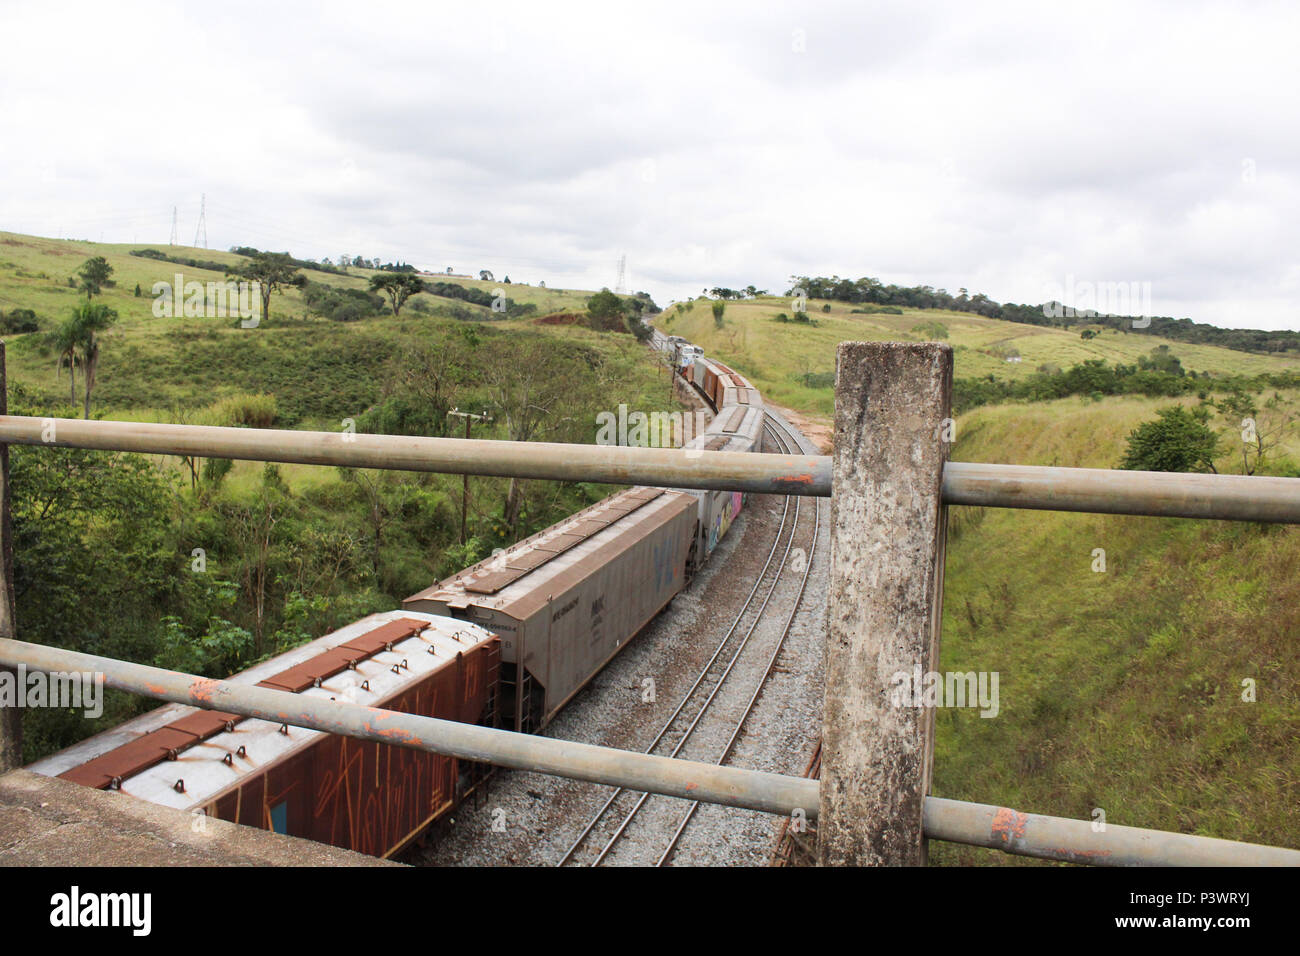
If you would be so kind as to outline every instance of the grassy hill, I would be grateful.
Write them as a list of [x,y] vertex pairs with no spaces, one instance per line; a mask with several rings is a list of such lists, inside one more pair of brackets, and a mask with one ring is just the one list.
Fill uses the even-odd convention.
[[[957,507],[950,512],[941,670],[999,671],[1001,709],[996,719],[981,719],[971,711],[939,710],[934,792],[944,796],[1087,820],[1101,807],[1108,822],[1300,847],[1300,653],[1300,527]],[[961,460],[1089,467],[1113,467],[1129,429],[1169,402],[1129,397],[1100,403],[1065,400],[1038,405],[980,408],[958,420],[954,457]],[[934,843],[933,860],[942,863],[1027,863],[992,851]],[[1256,681],[1256,702],[1241,700],[1245,679]],[[1106,572],[1093,571],[1096,548],[1105,549]]]
[[[807,310],[816,325],[775,321],[778,314],[791,314],[791,299],[784,297],[763,297],[727,302],[722,328],[716,328],[708,301],[697,301],[684,314],[670,306],[653,323],[664,332],[681,336],[721,356],[753,380],[762,393],[781,405],[827,416],[833,411],[833,394],[829,385],[811,388],[804,384],[804,375],[833,374],[835,347],[839,342],[859,340],[918,341],[933,339],[933,323],[944,326],[944,339],[954,346],[956,377],[972,378],[990,374],[1012,381],[1032,375],[1041,364],[1065,369],[1091,358],[1132,365],[1160,344],[1167,344],[1188,371],[1244,375],[1300,369],[1300,358],[1251,354],[1218,347],[1173,342],[1153,336],[1105,331],[1090,340],[1082,339],[1079,331],[1027,325],[951,311],[903,309],[903,314],[854,314],[849,303],[808,300]],[[1018,355],[1020,362],[1006,361],[1011,354]]]
[[[1231,523],[952,507],[945,580],[941,670],[999,672],[1000,711],[992,720],[961,709],[938,710],[934,794],[1090,821],[1099,808],[1110,822],[1300,848],[1300,592],[1300,528]],[[958,313],[906,310],[903,315],[856,315],[843,303],[808,302],[816,326],[773,321],[791,302],[772,298],[727,304],[722,329],[716,328],[708,301],[683,314],[670,307],[655,325],[695,342],[751,376],[767,397],[814,417],[833,411],[831,386],[809,388],[799,380],[804,373],[833,372],[835,344],[844,340],[919,340],[931,338],[930,323],[941,323],[954,347],[956,376],[1025,377],[1041,363],[1067,368],[1089,358],[1129,364],[1165,343],[1187,369],[1217,376],[1293,370],[1297,360],[1110,332],[1085,342],[1077,332],[1022,325]],[[1130,430],[1176,400],[1194,406],[1196,395],[1175,399],[1124,395],[983,406],[958,417],[952,458],[965,461],[1115,468]],[[934,842],[930,858],[938,864],[1032,865],[1038,862],[981,849]],[[1269,390],[1255,396],[1272,423],[1300,416],[1300,389]],[[1279,449],[1277,463],[1300,460],[1300,436],[1293,428]],[[1217,463],[1221,471],[1234,472],[1238,457],[1230,442]],[[1239,425],[1219,414],[1211,423],[1229,439]],[[1256,681],[1256,701],[1241,699],[1246,679]],[[1097,548],[1105,550],[1106,572],[1092,570]],[[1000,349],[1016,348],[1023,362],[1007,363]]]
[[[185,281],[222,282],[225,273],[130,255],[149,246],[47,239],[0,232],[0,310],[34,309],[45,331],[58,324],[83,297],[68,283],[87,258],[103,255],[114,269],[114,286],[97,299],[119,312],[120,320],[105,336],[95,392],[95,408],[120,418],[166,421],[177,408],[196,408],[237,393],[262,392],[276,394],[282,423],[331,423],[360,413],[378,395],[384,365],[397,341],[418,336],[437,322],[416,310],[455,307],[502,328],[532,327],[529,320],[502,322],[487,309],[428,294],[408,300],[401,316],[342,323],[311,314],[297,288],[273,296],[269,323],[256,329],[240,329],[238,319],[158,317],[153,314],[152,284],[182,274]],[[7,337],[9,377],[43,403],[68,402],[67,378],[56,377],[56,357],[39,332]],[[456,279],[455,284],[488,292],[503,287],[511,300],[537,306],[537,314],[582,309],[589,293]],[[343,289],[365,290],[374,270],[350,268],[348,276],[303,270],[309,279]],[[232,253],[186,247],[154,246],[166,254],[235,266],[247,260]],[[582,336],[583,330],[545,330],[566,339]]]
[[[471,479],[466,542],[460,542],[461,477],[207,460],[190,465],[178,458],[15,447],[11,451],[18,634],[29,640],[220,677],[373,611],[392,608],[405,596],[607,495],[609,486],[475,477]],[[113,267],[115,285],[96,298],[121,316],[102,337],[92,413],[123,420],[253,425],[338,430],[351,418],[358,430],[437,435],[447,429],[448,408],[489,409],[493,420],[474,426],[474,437],[507,438],[522,416],[536,418],[533,440],[590,442],[596,435],[596,413],[625,402],[638,409],[675,408],[668,378],[630,334],[538,322],[548,312],[583,312],[588,293],[434,276],[472,290],[505,289],[512,302],[536,305],[534,314],[512,320],[465,300],[421,294],[402,308],[346,322],[315,315],[298,289],[273,296],[270,318],[255,329],[241,329],[239,318],[156,317],[151,288],[181,272],[185,281],[220,282],[240,255],[166,246],[159,252],[214,263],[207,270],[129,254],[140,247],[42,239],[0,232],[0,310],[33,309],[42,329],[5,337],[12,413],[80,417],[46,334],[85,299],[68,282],[89,257],[103,255]],[[25,756],[29,761],[97,730],[77,714],[43,710],[25,716]],[[373,271],[352,269],[347,276],[303,270],[312,282],[363,291]],[[149,705],[126,695],[111,694],[106,713],[111,723]],[[203,551],[206,569],[197,572],[191,555]]]

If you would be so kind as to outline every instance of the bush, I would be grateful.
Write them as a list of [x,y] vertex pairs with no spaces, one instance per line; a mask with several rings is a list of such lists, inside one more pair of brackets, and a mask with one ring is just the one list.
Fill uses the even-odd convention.
[[303,298],[308,308],[317,314],[335,321],[350,322],[382,314],[385,308],[384,301],[380,296],[362,290],[341,288],[322,283],[308,281],[303,288]]
[[229,459],[213,458],[204,459],[202,470],[202,477],[205,483],[214,487],[219,486],[233,468],[233,461]]
[[210,424],[225,426],[242,426],[260,428],[269,428],[275,423],[277,416],[276,400],[273,395],[246,393],[240,393],[212,403],[205,415]]
[[919,323],[911,327],[911,331],[922,335],[932,340],[946,340],[948,336],[948,327],[939,321],[930,321]]
[[40,325],[34,310],[21,308],[7,312],[0,311],[0,334],[20,334],[30,332],[39,331]]
[[1215,471],[1213,462],[1218,450],[1218,438],[1207,425],[1208,409],[1202,408],[1190,411],[1182,406],[1174,406],[1157,411],[1158,419],[1142,424],[1129,435],[1125,455],[1119,467],[1129,470],[1180,472]]

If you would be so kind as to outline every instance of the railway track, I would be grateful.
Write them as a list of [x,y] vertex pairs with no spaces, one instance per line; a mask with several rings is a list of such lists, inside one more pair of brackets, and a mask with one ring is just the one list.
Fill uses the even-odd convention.
[[[763,648],[750,645],[778,588],[795,547],[801,515],[809,506],[799,498],[784,498],[780,521],[770,552],[747,597],[707,664],[645,752],[725,764],[775,665],[803,598],[820,527],[820,502],[812,500],[812,534],[799,573],[799,587],[778,635],[770,643],[764,669],[747,698],[726,682],[747,651],[761,656]],[[696,801],[683,811],[679,801],[621,789],[614,791],[577,836],[557,865],[620,863],[665,865],[672,859],[699,806]],[[783,425],[769,420],[763,427],[781,453],[789,453],[796,444]],[[663,847],[650,855],[646,848],[652,845]],[[716,741],[729,733],[721,748]],[[738,717],[734,708],[743,702]]]

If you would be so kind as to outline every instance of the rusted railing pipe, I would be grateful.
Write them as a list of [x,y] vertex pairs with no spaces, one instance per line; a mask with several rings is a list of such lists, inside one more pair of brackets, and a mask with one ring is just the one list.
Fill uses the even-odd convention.
[[1062,511],[1290,523],[1300,523],[1300,478],[1218,475],[950,462],[946,465],[943,480],[943,500],[947,504]]
[[0,442],[134,452],[384,469],[742,491],[779,494],[830,494],[830,458],[811,456],[491,440],[438,438],[329,432],[0,416]]
[[197,676],[55,648],[11,640],[0,640],[0,664],[25,664],[28,669],[74,673],[103,673],[107,686],[148,697],[224,711],[305,728],[479,761],[519,770],[542,772],[584,781],[621,786],[627,789],[788,815],[800,807],[808,818],[816,817],[819,785],[813,780],[631,752],[392,711]]
[[1012,854],[1076,863],[1110,866],[1300,866],[1300,851],[1105,823],[1094,831],[1093,822],[1018,812],[1009,808],[928,797],[923,812],[925,835],[930,838],[1003,850]]
[[[11,640],[0,640],[0,665],[66,673],[103,673],[106,685],[143,696],[499,765],[661,794],[785,815],[800,810],[807,819],[818,817],[820,781],[636,753],[395,712],[190,675],[86,654]],[[1020,813],[999,807],[927,797],[924,804],[924,833],[929,838],[1001,849],[1009,853],[1098,865],[1300,865],[1300,851],[1107,824],[1104,832],[1092,833],[1090,822]]]
[[[664,486],[830,497],[831,457],[437,438],[0,416],[0,442],[136,452],[387,469]],[[1300,479],[949,462],[945,466],[941,493],[946,504],[1012,508],[1268,522],[1300,523]]]

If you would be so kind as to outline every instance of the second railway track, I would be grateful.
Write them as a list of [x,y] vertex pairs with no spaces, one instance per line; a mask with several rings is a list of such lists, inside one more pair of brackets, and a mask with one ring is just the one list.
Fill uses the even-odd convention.
[[[704,668],[645,752],[722,764],[728,760],[771,674],[803,598],[820,530],[820,502],[787,497],[783,502],[779,525],[767,558],[746,599]],[[696,814],[697,804],[615,788],[573,840],[557,865],[662,865],[669,863]],[[765,615],[787,571],[794,574],[798,590],[783,621]],[[798,450],[798,442],[782,422],[772,420],[764,427],[779,452]],[[757,681],[729,680],[740,662],[749,662],[748,673],[761,666]],[[801,534],[801,518],[811,512],[811,534],[806,536],[806,548],[795,545]]]

